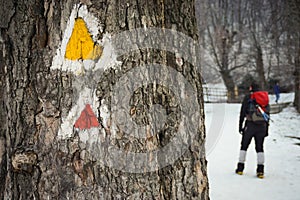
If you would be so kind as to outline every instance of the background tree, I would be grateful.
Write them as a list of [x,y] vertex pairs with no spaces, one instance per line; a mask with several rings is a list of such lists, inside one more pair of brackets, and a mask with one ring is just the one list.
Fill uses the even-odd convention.
[[257,75],[259,84],[262,89],[266,89],[266,81],[265,74],[263,56],[264,58],[263,51],[263,47],[264,41],[267,36],[263,30],[264,26],[264,22],[263,24],[261,20],[262,19],[266,16],[263,15],[263,10],[265,9],[264,2],[258,1],[252,1],[250,4],[250,9],[249,16],[248,21],[249,19],[249,30],[250,34],[249,34],[253,51],[253,55],[255,62],[254,67],[255,65],[255,70]]
[[[99,20],[98,35],[93,35],[93,39],[101,41],[107,33],[113,35],[128,30],[155,27],[176,30],[196,40],[198,40],[193,0],[183,1],[164,1],[134,0],[122,1],[115,0],[107,1],[57,1],[22,0],[18,1],[0,1],[1,28],[0,49],[0,121],[0,194],[0,199],[185,199],[208,199],[208,185],[204,146],[203,100],[200,75],[192,64],[180,58],[175,52],[153,49],[136,49],[117,58],[118,69],[108,68],[93,82],[93,74],[89,74],[89,69],[76,75],[66,70],[53,70],[54,57],[61,51],[63,37],[70,24],[70,20],[77,20],[81,8],[87,6],[87,10]],[[98,113],[102,113],[102,103],[111,101],[112,88],[127,72],[140,66],[139,65],[157,63],[171,67],[188,80],[197,93],[200,119],[199,127],[196,127],[195,138],[185,138],[194,142],[174,164],[166,166],[158,166],[158,170],[139,173],[126,172],[103,164],[110,159],[108,154],[94,154],[90,151],[95,144],[104,149],[110,145],[114,145],[127,152],[139,153],[164,146],[175,136],[180,121],[185,120],[183,116],[178,115],[179,105],[175,103],[173,90],[154,84],[139,88],[132,95],[130,112],[136,122],[147,126],[149,105],[158,104],[165,108],[168,115],[167,122],[168,129],[149,137],[145,140],[127,136],[120,131],[113,136],[109,121],[105,121],[98,115],[96,121],[92,120],[87,124],[75,124],[71,132],[64,132],[61,126],[63,120],[77,103],[78,95],[84,91],[80,84],[84,82],[90,87],[95,89],[96,100],[101,103],[96,109]],[[88,143],[96,136],[92,135],[86,141],[82,141],[82,134],[88,134],[88,131],[79,132],[81,126],[97,125],[97,119],[100,124],[96,129],[97,143]],[[79,59],[75,61],[85,65],[84,58],[83,49],[80,49]],[[91,117],[91,109],[87,107],[80,117]],[[98,43],[94,47],[95,53],[89,58],[99,57]],[[74,23],[81,28],[78,34],[83,34],[85,30],[78,20]],[[128,40],[143,42],[144,38],[128,38]],[[67,134],[67,138],[60,138],[58,133],[62,130],[61,135]],[[186,45],[177,40],[179,49]],[[182,83],[178,82],[178,91],[182,91]],[[121,95],[129,95],[125,89]],[[181,137],[190,137],[188,132]],[[166,155],[163,159],[171,159]],[[147,79],[148,74],[142,74]],[[87,26],[91,34],[91,27]],[[135,161],[126,163],[130,165]],[[149,162],[154,158],[149,157]],[[107,107],[108,111],[113,108]]]
[[285,46],[288,47],[285,52],[286,52],[287,59],[289,65],[294,66],[294,83],[295,93],[294,104],[299,112],[300,112],[300,28],[299,30],[300,22],[300,3],[298,0],[294,0],[294,1],[285,2],[284,5],[284,9],[285,11],[283,16],[284,20],[284,26],[283,27],[285,31]]
[[234,51],[234,46],[236,42],[235,37],[237,33],[233,25],[235,20],[231,14],[235,11],[232,8],[232,2],[228,1],[219,1],[213,2],[209,1],[208,4],[210,20],[207,26],[207,35],[209,46],[210,51],[213,56],[217,69],[221,75],[223,81],[228,91],[229,101],[234,98],[234,92],[235,84],[232,75],[232,71],[242,66],[236,64],[235,59],[237,55],[237,51]]
[[[292,46],[295,46],[294,39],[298,32],[295,27],[297,17],[290,15],[291,4],[297,5],[297,2],[293,2],[287,3],[281,0],[269,1],[270,0],[258,1],[230,0],[225,1],[199,1],[198,22],[201,31],[200,34],[202,49],[201,61],[203,68],[203,75],[207,82],[214,83],[222,81],[231,94],[234,85],[241,85],[245,78],[245,74],[250,74],[257,82],[261,83],[262,88],[272,93],[272,88],[276,80],[279,81],[281,86],[282,92],[291,92],[294,86],[294,80],[290,78],[294,73],[294,55]],[[297,10],[292,12],[297,15]]]

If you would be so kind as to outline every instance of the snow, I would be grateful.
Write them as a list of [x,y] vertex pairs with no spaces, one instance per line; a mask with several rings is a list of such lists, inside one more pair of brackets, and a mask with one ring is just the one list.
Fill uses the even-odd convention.
[[[265,179],[260,179],[255,176],[256,168],[256,154],[253,140],[249,147],[246,160],[244,173],[242,176],[234,173],[239,155],[241,136],[238,132],[238,123],[240,108],[241,104],[205,104],[207,135],[207,140],[211,140],[210,145],[207,144],[208,175],[210,187],[210,199],[215,200],[240,199],[247,200],[259,199],[260,200],[283,200],[281,199],[294,200],[299,199],[300,183],[300,146],[295,143],[300,143],[299,139],[291,138],[296,137],[300,138],[300,133],[299,129],[300,121],[300,114],[296,112],[295,108],[291,105],[279,113],[271,116],[273,122],[270,123],[269,134],[265,141],[264,147],[265,151]],[[294,96],[293,94],[282,94],[281,101],[291,102]],[[215,113],[219,109],[224,111],[221,117],[217,118],[220,113]],[[274,96],[270,95],[270,101],[275,100]],[[217,124],[219,128],[217,133],[214,131]]]

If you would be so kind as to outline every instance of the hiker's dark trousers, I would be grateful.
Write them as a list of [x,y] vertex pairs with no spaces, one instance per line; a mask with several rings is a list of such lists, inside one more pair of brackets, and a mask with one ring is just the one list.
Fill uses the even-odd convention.
[[247,121],[247,126],[244,133],[242,137],[241,148],[241,150],[247,151],[247,150],[252,139],[254,136],[255,144],[255,148],[257,153],[262,152],[264,152],[263,146],[265,135],[266,137],[267,130],[267,126],[265,122],[264,122],[260,124],[255,124],[255,123],[251,121]]

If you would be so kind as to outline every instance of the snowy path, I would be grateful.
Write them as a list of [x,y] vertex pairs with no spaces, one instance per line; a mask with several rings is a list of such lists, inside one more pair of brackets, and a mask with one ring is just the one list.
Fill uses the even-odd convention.
[[[300,137],[299,124],[300,126],[300,115],[295,111],[293,107],[289,107],[285,109],[280,113],[271,116],[274,122],[271,121],[269,135],[265,141],[265,179],[257,179],[255,175],[256,167],[256,153],[254,149],[254,140],[249,147],[245,166],[244,175],[241,176],[234,173],[236,167],[240,145],[241,136],[238,132],[238,121],[240,104],[205,104],[206,118],[206,122],[208,138],[212,144],[212,140],[216,141],[214,145],[209,145],[207,154],[208,166],[208,172],[210,188],[210,196],[211,200],[226,200],[230,199],[243,200],[280,200],[284,199],[289,200],[300,200],[300,146],[294,143],[300,143],[300,140],[289,138],[285,136],[291,136]],[[215,121],[216,117],[215,111],[222,109],[225,113]],[[215,130],[215,126],[219,127],[219,132],[216,136]]]

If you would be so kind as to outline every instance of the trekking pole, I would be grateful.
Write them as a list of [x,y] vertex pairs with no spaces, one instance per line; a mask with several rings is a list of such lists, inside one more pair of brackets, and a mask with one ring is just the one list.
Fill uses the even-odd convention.
[[255,106],[257,107],[259,111],[262,115],[265,121],[268,122],[270,120],[272,122],[274,121],[272,120],[271,120],[269,115],[266,113],[265,114],[264,110],[258,105]]

